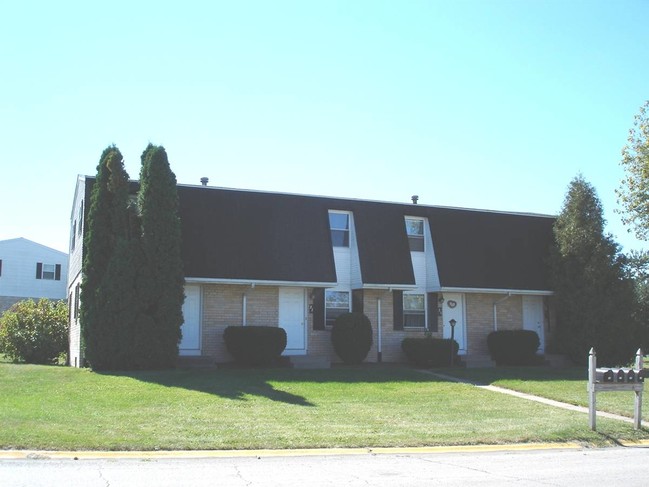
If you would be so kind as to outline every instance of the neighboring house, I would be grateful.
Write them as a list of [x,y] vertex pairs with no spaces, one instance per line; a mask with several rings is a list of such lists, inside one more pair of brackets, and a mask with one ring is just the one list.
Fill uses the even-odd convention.
[[16,238],[0,241],[0,314],[8,309],[15,303],[28,298],[36,299],[43,298],[62,300],[66,299],[67,282],[66,275],[68,264],[68,255],[63,252],[54,249],[23,238]]
[[[494,329],[532,329],[539,334],[542,349],[552,327],[546,261],[552,241],[553,216],[490,211],[239,190],[203,186],[178,185],[182,229],[184,269],[186,277],[183,334],[179,354],[208,356],[218,363],[231,360],[223,341],[223,330],[228,326],[262,325],[283,327],[289,336],[285,355],[301,355],[337,361],[330,343],[330,326],[338,315],[351,310],[364,312],[372,322],[374,342],[367,361],[404,362],[400,344],[404,337],[451,337],[450,320],[456,320],[454,335],[466,360],[487,356],[486,336]],[[75,304],[71,326],[71,364],[83,364],[79,341],[78,311],[82,253],[82,237],[93,178],[79,176],[72,214],[72,247],[70,259],[69,294]]]

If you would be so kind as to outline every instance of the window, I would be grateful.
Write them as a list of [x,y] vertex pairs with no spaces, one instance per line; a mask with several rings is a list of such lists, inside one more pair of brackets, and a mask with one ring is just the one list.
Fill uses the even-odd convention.
[[424,252],[424,220],[411,218],[406,218],[405,221],[406,228],[410,249],[412,251]]
[[0,259],[0,277],[2,274],[2,259]]
[[332,243],[334,247],[349,247],[349,214],[329,211],[329,219]]
[[51,264],[43,264],[42,269],[42,279],[47,280],[54,280],[55,278],[55,265]]
[[51,280],[61,280],[61,264],[47,264],[38,262],[36,268],[36,279]]
[[78,229],[78,234],[79,238],[82,234],[83,220],[83,207],[84,203],[82,199],[81,204],[81,205],[79,209],[78,222],[79,222]]
[[325,322],[326,326],[333,326],[336,319],[339,316],[350,311],[350,293],[345,291],[326,291],[325,296]]
[[425,294],[407,294],[403,293],[403,319],[405,327],[414,327],[425,328],[426,324],[425,307]]
[[79,316],[80,298],[80,284],[75,285],[74,300],[74,319],[77,320]]
[[75,248],[75,243],[77,227],[77,221],[75,220],[73,224],[73,226],[71,238],[71,250],[74,250]]

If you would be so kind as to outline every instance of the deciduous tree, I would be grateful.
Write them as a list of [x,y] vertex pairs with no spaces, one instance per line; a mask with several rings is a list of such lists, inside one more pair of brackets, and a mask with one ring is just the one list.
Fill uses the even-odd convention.
[[640,109],[639,113],[635,117],[633,127],[630,129],[627,144],[623,149],[621,164],[625,171],[626,175],[622,182],[621,187],[617,190],[618,202],[623,206],[623,223],[630,225],[634,231],[637,238],[643,240],[649,240],[649,99]]

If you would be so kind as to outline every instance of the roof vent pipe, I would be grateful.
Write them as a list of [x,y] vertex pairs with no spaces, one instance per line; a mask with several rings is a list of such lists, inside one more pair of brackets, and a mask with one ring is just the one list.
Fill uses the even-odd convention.
[[419,196],[417,195],[413,195],[412,197],[411,195],[411,199],[413,204],[417,204],[418,202]]
[[200,181],[202,185],[203,186],[207,186],[208,182],[209,182],[209,178],[207,177],[202,177],[201,176]]

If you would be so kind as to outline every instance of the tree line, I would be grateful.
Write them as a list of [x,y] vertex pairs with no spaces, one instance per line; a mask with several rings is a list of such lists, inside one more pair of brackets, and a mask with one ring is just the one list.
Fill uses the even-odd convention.
[[[645,251],[634,251],[624,254],[612,235],[606,233],[602,206],[594,187],[579,175],[571,181],[560,213],[554,225],[555,243],[551,253],[549,266],[556,310],[557,326],[553,345],[556,351],[567,355],[577,363],[583,363],[587,360],[589,348],[594,347],[601,363],[612,365],[628,363],[640,345],[646,353],[649,349],[649,254]],[[641,108],[629,133],[628,144],[623,148],[621,164],[626,174],[617,193],[624,221],[640,240],[649,241],[649,134],[649,100]]]

